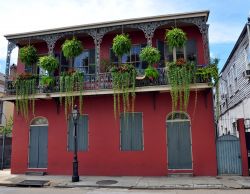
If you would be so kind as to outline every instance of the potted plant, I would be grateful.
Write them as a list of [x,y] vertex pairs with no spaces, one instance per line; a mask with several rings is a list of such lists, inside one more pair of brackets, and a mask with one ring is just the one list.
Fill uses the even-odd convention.
[[27,45],[29,46],[25,46],[19,49],[19,57],[22,63],[24,63],[26,67],[28,67],[34,65],[37,61],[38,60],[37,51],[35,47],[31,45]]
[[44,56],[39,58],[39,62],[38,65],[42,68],[47,71],[49,75],[53,75],[51,74],[58,68],[59,62],[54,56],[50,55],[48,56]]
[[141,50],[139,57],[140,56],[141,61],[144,61],[148,63],[148,67],[145,70],[145,77],[150,79],[152,81],[157,78],[158,78],[159,74],[156,68],[152,66],[154,65],[152,64],[158,63],[160,60],[160,54],[159,50],[151,46],[148,46],[144,48]]
[[169,47],[171,48],[169,49],[178,48],[182,48],[186,42],[187,40],[186,34],[182,29],[178,28],[174,28],[170,30],[168,30],[166,31],[165,38],[167,42]]
[[43,88],[44,92],[51,92],[52,90],[53,85],[54,87],[55,79],[51,76],[47,75],[43,75],[41,79],[41,85]]
[[147,78],[151,81],[152,81],[158,78],[159,77],[159,73],[156,68],[152,67],[153,66],[148,66],[145,70],[145,77]]
[[67,40],[69,39],[65,40],[65,41],[62,46],[62,51],[64,56],[71,61],[71,67],[73,67],[73,58],[81,54],[83,50],[83,46],[81,42],[82,41],[77,40],[74,36],[72,39],[73,40]]

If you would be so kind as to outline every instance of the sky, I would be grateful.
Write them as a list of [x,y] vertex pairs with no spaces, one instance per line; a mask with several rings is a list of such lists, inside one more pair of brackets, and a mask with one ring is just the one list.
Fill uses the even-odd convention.
[[[99,22],[141,17],[178,13],[206,10],[210,11],[208,23],[210,25],[209,30],[210,53],[211,57],[216,57],[220,59],[219,68],[221,69],[229,55],[243,28],[247,21],[247,18],[250,14],[250,0],[163,0],[21,0],[0,0],[0,72],[5,72],[5,64],[7,52],[7,41],[3,35],[17,33],[61,27]],[[11,64],[16,63],[18,48],[12,51]]]

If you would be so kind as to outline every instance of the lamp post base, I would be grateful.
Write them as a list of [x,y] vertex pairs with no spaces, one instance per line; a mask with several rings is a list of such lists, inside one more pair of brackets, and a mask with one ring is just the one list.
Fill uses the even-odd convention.
[[72,182],[79,182],[79,176],[72,176]]
[[73,171],[72,182],[79,182],[78,167],[78,162],[76,159],[73,163]]

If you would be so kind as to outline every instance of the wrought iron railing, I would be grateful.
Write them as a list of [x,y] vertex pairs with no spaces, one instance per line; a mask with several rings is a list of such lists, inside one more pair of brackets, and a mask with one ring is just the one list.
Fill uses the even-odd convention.
[[[94,74],[85,74],[84,77],[84,91],[89,90],[111,89],[112,89],[112,77],[110,72],[105,72],[107,73],[102,73],[98,74],[98,76]],[[157,79],[151,80],[143,77],[146,77],[142,75],[137,77],[136,82],[136,87],[156,86],[167,85],[169,84],[168,81],[166,70],[165,68],[158,68],[159,76]],[[39,93],[52,93],[59,92],[60,90],[59,76],[58,76],[56,77],[55,78],[55,84],[51,87],[43,87],[41,84],[41,77],[37,77],[36,86],[36,92]],[[8,95],[14,95],[16,92],[15,85],[15,81],[8,81],[7,87],[6,91]],[[208,81],[197,77],[196,82],[197,83],[205,83]]]

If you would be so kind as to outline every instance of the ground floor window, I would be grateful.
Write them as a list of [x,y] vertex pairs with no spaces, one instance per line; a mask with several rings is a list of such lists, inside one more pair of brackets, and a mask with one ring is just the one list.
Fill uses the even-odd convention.
[[142,113],[140,112],[136,112],[138,113],[122,113],[120,117],[120,132],[121,130],[120,137],[121,135],[120,142],[120,149],[123,151],[138,151],[143,150],[143,130],[142,117]]
[[[77,145],[78,151],[87,151],[88,149],[88,115],[80,115],[78,122],[77,129]],[[73,151],[74,149],[74,123],[72,118],[70,115],[68,123],[68,151]]]

